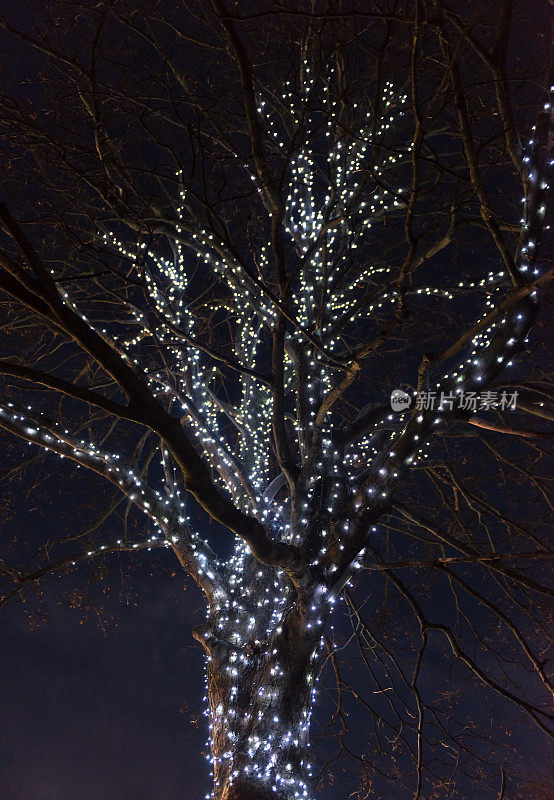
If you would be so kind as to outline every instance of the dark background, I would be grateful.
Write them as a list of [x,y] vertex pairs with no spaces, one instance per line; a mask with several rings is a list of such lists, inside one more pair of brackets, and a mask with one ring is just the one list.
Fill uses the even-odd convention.
[[[203,716],[204,674],[202,650],[191,637],[191,627],[202,619],[202,600],[169,552],[132,557],[122,554],[46,580],[26,605],[8,606],[0,614],[0,800],[199,800],[210,790],[209,767],[205,758],[208,720]],[[27,553],[63,528],[66,536],[82,527],[88,516],[94,520],[104,500],[100,485],[88,476],[66,476],[58,461],[50,456],[9,486],[10,495],[2,507],[2,535],[9,542],[24,543]],[[548,781],[549,752],[544,738],[502,702],[480,688],[478,705],[470,690],[461,699],[461,712],[473,716],[495,738],[506,744],[503,751],[487,748],[490,759],[500,763],[511,753],[510,767],[527,782],[527,797],[545,797],[532,789]],[[345,764],[331,767],[332,779],[325,775],[321,800],[345,800],[356,787],[356,772]],[[3,435],[0,441],[2,467],[6,474],[28,454],[28,449]],[[359,710],[350,714],[351,735],[363,751],[371,732],[371,718]],[[329,675],[322,682],[323,699],[315,716],[314,735],[317,740],[334,701]],[[431,662],[436,670],[425,675],[423,681],[431,690],[442,680],[441,668],[448,672],[438,647]],[[372,694],[362,663],[352,659],[349,679]],[[9,67],[12,81],[32,67],[22,49],[18,59],[2,66]],[[336,751],[336,743],[327,738],[317,750],[321,763]],[[105,542],[120,535],[119,521],[116,517],[104,527]],[[399,787],[385,795],[391,800],[408,798],[410,793]],[[19,5],[12,1],[3,4],[13,19],[19,16]],[[481,796],[468,793],[467,800],[485,800],[492,796],[486,789]],[[520,3],[532,16],[535,3]],[[345,628],[338,611],[336,625]],[[537,25],[534,34],[545,36]]]

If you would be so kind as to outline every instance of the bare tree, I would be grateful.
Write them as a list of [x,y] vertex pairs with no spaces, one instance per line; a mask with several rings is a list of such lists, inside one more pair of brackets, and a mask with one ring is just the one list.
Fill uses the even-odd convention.
[[[525,346],[554,271],[541,251],[553,150],[552,121],[544,44],[522,64],[514,50],[513,3],[499,0],[492,25],[489,10],[435,2],[252,4],[226,6],[222,0],[31,3],[32,19],[2,19],[6,48],[30,58],[30,81],[6,89],[2,102],[6,178],[0,280],[12,350],[2,358],[1,427],[102,477],[154,525],[149,536],[100,542],[93,530],[82,553],[60,543],[57,556],[23,568],[4,562],[5,602],[20,598],[44,576],[119,551],[170,548],[206,596],[207,618],[193,634],[206,649],[214,788],[217,800],[310,797],[309,727],[321,665],[334,666],[338,688],[339,752],[349,751],[342,701],[347,685],[328,629],[333,607],[341,597],[347,603],[360,653],[370,673],[380,664],[396,697],[387,711],[371,710],[373,720],[395,731],[414,768],[398,785],[417,799],[444,780],[430,730],[444,726],[421,686],[430,641],[440,637],[464,670],[550,735],[552,718],[542,698],[553,692],[544,661],[543,600],[552,597],[541,576],[549,551],[541,527],[549,500],[543,460],[551,417],[551,379],[539,344]],[[376,588],[405,615],[393,628],[412,643],[408,655],[394,656],[391,640],[364,617],[365,596]],[[514,474],[543,510],[524,521],[490,483]],[[194,530],[200,506],[235,542],[230,560]],[[454,614],[445,617],[427,589],[445,586]],[[502,646],[479,630],[481,619],[490,615]],[[526,373],[516,380],[505,371],[520,353]],[[360,758],[367,776],[380,762]]]

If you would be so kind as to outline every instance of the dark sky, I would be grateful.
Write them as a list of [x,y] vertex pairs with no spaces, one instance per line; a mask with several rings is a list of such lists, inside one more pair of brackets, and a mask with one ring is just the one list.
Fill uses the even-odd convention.
[[[202,651],[191,637],[191,626],[202,619],[200,600],[169,553],[161,553],[153,570],[144,558],[130,574],[127,556],[108,559],[103,581],[95,583],[79,608],[73,593],[92,573],[86,566],[68,576],[46,581],[40,613],[45,619],[29,618],[23,606],[15,605],[0,612],[0,800],[201,800],[209,790],[208,764],[203,756],[208,723],[203,714],[204,677]],[[544,740],[530,725],[519,723],[510,738],[518,750],[518,766],[530,778],[540,780],[548,774],[548,751]],[[23,491],[15,517],[2,533],[8,537],[20,526],[27,542],[51,536],[50,526],[66,511],[61,499],[50,504],[46,517],[31,516]],[[507,708],[484,694],[479,710],[486,721],[497,711],[495,726],[513,727],[514,716]],[[317,795],[322,800],[347,800],[347,782],[340,781]],[[361,743],[371,723],[368,717],[361,714],[350,722]],[[409,795],[398,788],[387,800],[405,800]],[[353,665],[359,681],[364,682],[360,666]],[[488,800],[491,795],[487,792],[471,800]],[[113,528],[108,542],[120,534]],[[72,503],[70,488],[64,503]]]
[[[103,623],[93,609],[87,612],[58,603],[57,591],[49,591],[45,606],[50,619],[32,630],[21,608],[8,608],[0,621],[1,636],[0,681],[2,688],[0,772],[0,796],[5,800],[163,800],[203,796],[207,788],[208,766],[200,754],[207,730],[199,701],[203,691],[203,668],[201,654],[190,633],[193,608],[188,594],[176,602],[177,582],[158,574],[150,578],[147,570],[138,570],[129,589],[140,592],[139,603],[122,601],[116,596],[104,602]],[[112,582],[121,584],[118,567],[114,563]],[[191,724],[191,714],[200,716],[199,726]]]

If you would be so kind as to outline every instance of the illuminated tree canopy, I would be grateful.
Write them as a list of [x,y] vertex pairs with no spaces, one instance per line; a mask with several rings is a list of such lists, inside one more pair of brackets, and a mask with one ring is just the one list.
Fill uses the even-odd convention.
[[[0,426],[26,442],[103,477],[149,524],[140,538],[110,528],[111,539],[92,535],[84,552],[65,549],[25,570],[5,564],[6,602],[21,598],[43,576],[122,551],[170,548],[206,597],[207,617],[193,633],[206,650],[213,794],[219,800],[314,798],[308,743],[318,675],[331,661],[342,681],[331,626],[334,604],[346,603],[366,656],[385,644],[371,643],[358,606],[370,587],[381,586],[404,602],[413,649],[389,666],[404,687],[382,724],[397,730],[409,767],[398,782],[407,797],[433,797],[443,768],[434,766],[427,726],[440,726],[419,682],[431,639],[440,638],[463,669],[550,735],[552,718],[543,699],[553,690],[541,656],[543,630],[529,632],[518,616],[551,595],[540,572],[547,550],[538,520],[521,521],[487,484],[499,470],[517,469],[495,448],[504,436],[519,449],[535,445],[551,420],[549,376],[530,378],[530,335],[541,315],[541,298],[554,274],[543,245],[554,151],[548,73],[522,75],[517,90],[512,88],[514,8],[509,0],[500,0],[496,22],[484,22],[477,9],[436,2],[370,4],[313,2],[293,7],[201,1],[182,5],[134,2],[50,4],[51,26],[3,21],[4,34],[14,47],[36,54],[36,89],[2,98],[7,181],[1,211],[0,287],[5,301],[5,325],[14,331],[1,361]],[[525,670],[526,678],[489,660],[512,660],[466,625],[466,601],[490,613]],[[459,599],[453,622],[430,613],[425,569]],[[468,460],[489,458],[480,489],[458,473],[460,452]],[[547,503],[539,472],[522,467],[520,476]],[[221,526],[216,537],[203,534],[205,513]],[[514,359],[527,371],[514,381]]]

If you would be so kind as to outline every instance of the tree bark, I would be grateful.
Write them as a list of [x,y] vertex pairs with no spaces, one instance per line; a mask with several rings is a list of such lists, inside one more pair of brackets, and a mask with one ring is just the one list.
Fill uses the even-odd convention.
[[221,636],[221,616],[216,614],[196,636],[208,652],[208,690],[210,719],[210,741],[214,780],[213,799],[218,800],[300,800],[308,797],[309,767],[309,726],[315,691],[316,671],[324,621],[321,617],[323,610],[316,605],[312,596],[309,604],[298,600],[292,608],[261,636],[260,626],[246,636],[243,627],[232,626]]

